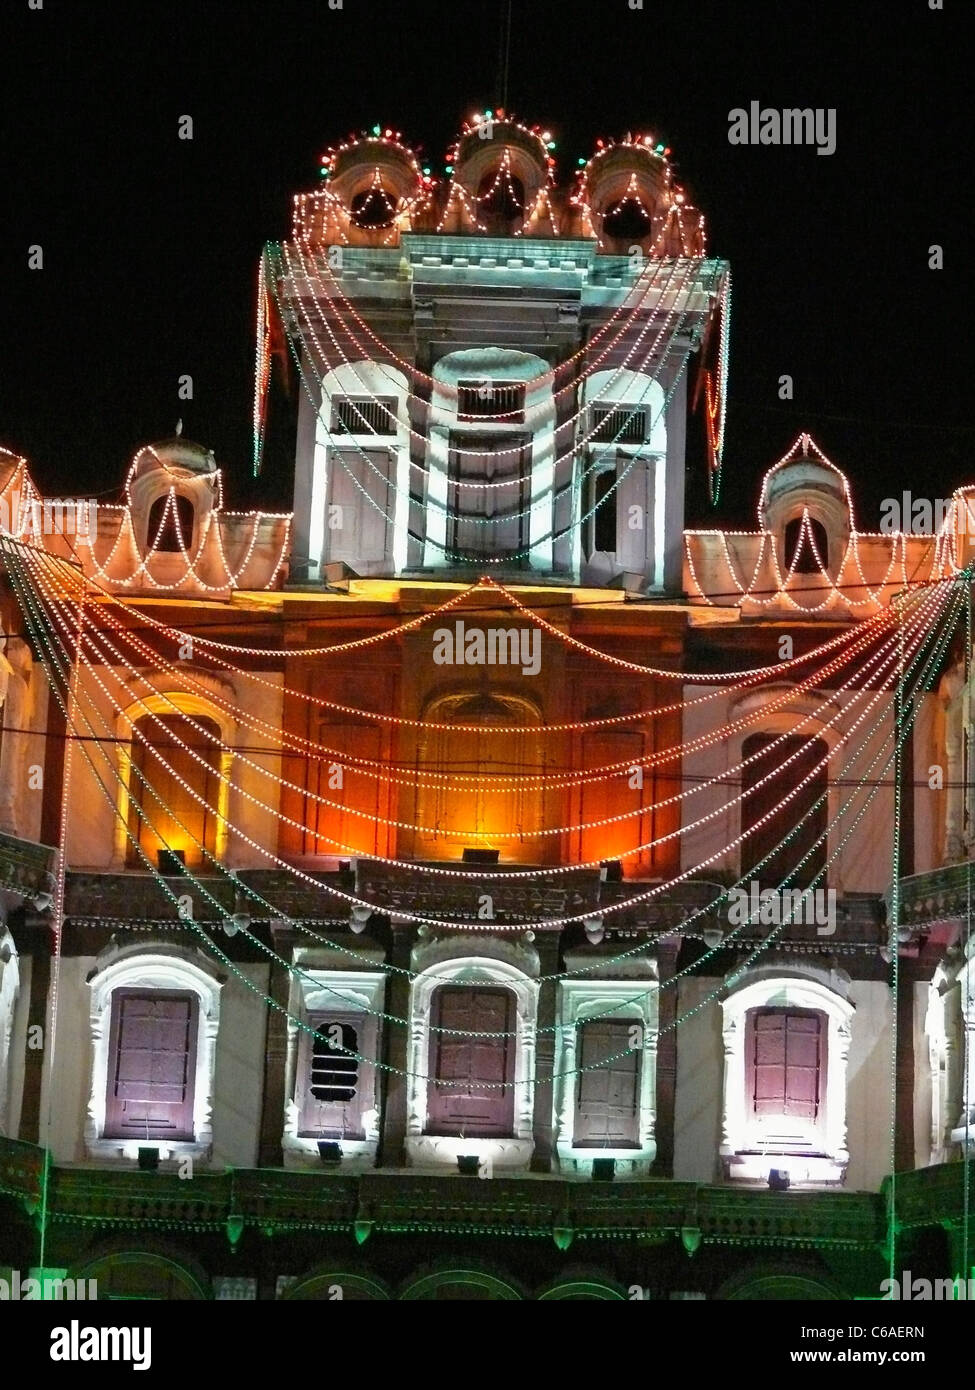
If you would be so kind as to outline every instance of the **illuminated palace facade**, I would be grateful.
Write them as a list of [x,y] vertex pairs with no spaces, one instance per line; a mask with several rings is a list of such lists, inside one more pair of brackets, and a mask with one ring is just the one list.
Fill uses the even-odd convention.
[[963,1177],[973,1112],[970,924],[972,813],[967,493],[935,536],[861,531],[846,477],[805,433],[765,475],[752,530],[688,530],[685,519],[686,432],[694,430],[719,518],[731,282],[661,144],[643,135],[604,145],[561,187],[548,132],[489,112],[471,121],[436,180],[392,132],[378,129],[327,152],[317,190],[296,198],[292,239],[265,248],[258,279],[254,466],[262,462],[270,378],[286,370],[299,398],[292,511],[232,512],[214,454],[180,435],[135,452],[120,501],[74,532],[34,490],[26,460],[0,454],[4,506],[0,788],[0,1266],[96,1279],[103,1295],[171,1298],[842,1298],[877,1295],[891,1267],[944,1278],[969,1268]]

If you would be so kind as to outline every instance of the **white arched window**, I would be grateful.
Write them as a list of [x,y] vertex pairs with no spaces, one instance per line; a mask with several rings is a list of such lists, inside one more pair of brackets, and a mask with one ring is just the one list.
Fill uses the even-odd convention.
[[652,587],[663,586],[666,543],[666,470],[667,440],[663,390],[659,382],[645,374],[624,369],[596,371],[585,384],[584,409],[579,416],[579,438],[587,440],[578,460],[582,483],[577,501],[581,525],[576,542],[576,560],[586,580],[603,583],[622,572],[638,574]]
[[321,579],[327,566],[345,565],[359,575],[389,574],[406,568],[409,530],[410,456],[409,390],[405,376],[389,364],[362,360],[342,364],[323,373],[321,403],[315,425],[315,438],[310,476],[297,480],[295,529],[296,554],[307,560],[309,579]]
[[320,1141],[333,1145],[344,1172],[361,1171],[374,1165],[379,1141],[380,1097],[377,1066],[385,986],[384,972],[320,967],[305,949],[296,951],[296,973],[292,976],[288,1026],[287,1083],[283,1140],[285,1167],[321,1167]]
[[531,1158],[534,1097],[535,1038],[538,982],[506,960],[482,955],[438,961],[416,975],[411,994],[409,1055],[407,1085],[407,1161],[411,1166],[455,1169],[459,1156],[477,1160],[485,1172],[492,1168],[527,1169]]
[[658,984],[649,960],[633,978],[608,980],[597,978],[566,979],[560,983],[559,1041],[554,1084],[556,1146],[562,1171],[591,1176],[593,1159],[613,1158],[619,1176],[647,1176],[656,1156],[655,1123],[656,1069],[658,1025]]
[[835,990],[813,978],[770,971],[756,974],[723,999],[724,1086],[721,1155],[728,1178],[766,1183],[772,1169],[788,1173],[791,1186],[841,1183],[849,1160],[847,1145],[847,1071],[854,1006]]
[[504,557],[513,568],[551,571],[554,551],[555,411],[550,365],[537,355],[498,346],[452,351],[435,363],[428,429],[424,566],[437,569],[484,559]]
[[137,1159],[140,1147],[158,1149],[160,1159],[208,1158],[212,1145],[212,1115],[215,1054],[222,982],[204,959],[179,948],[160,946],[149,949],[137,948],[113,954],[89,976],[92,1071],[85,1136],[86,1153],[93,1158]]

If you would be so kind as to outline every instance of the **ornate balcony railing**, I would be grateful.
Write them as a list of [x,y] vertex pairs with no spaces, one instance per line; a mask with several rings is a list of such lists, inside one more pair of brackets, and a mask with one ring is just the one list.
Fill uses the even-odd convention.
[[[360,859],[355,872],[306,872],[300,879],[283,870],[239,870],[234,881],[225,875],[193,874],[193,879],[176,876],[167,879],[172,894],[192,896],[194,921],[209,923],[243,910],[256,922],[287,918],[344,925],[351,915],[346,895],[353,894],[373,905],[376,913],[405,921],[413,917],[493,926],[527,921],[557,924],[562,918],[602,918],[606,932],[703,933],[712,929],[730,930],[727,899],[720,903],[721,884],[703,879],[683,881],[647,897],[652,881],[603,879],[598,870],[571,869],[556,876],[505,877],[503,865],[495,878],[452,880],[411,868],[392,867],[376,860]],[[65,914],[70,921],[108,925],[131,923],[175,923],[178,907],[152,874],[133,871],[112,873],[72,872],[67,875]],[[843,942],[884,943],[883,901],[874,895],[846,895],[837,902],[835,936],[831,935],[830,946]],[[782,941],[822,943],[816,926],[796,921],[781,931]],[[735,938],[745,950],[768,933],[764,926],[737,927]],[[485,894],[490,895],[492,917],[484,922],[480,908]]]
[[31,897],[49,889],[56,851],[52,848],[35,842],[22,840],[9,834],[0,834],[0,887]]
[[[577,1238],[604,1238],[656,1243],[679,1237],[689,1249],[701,1244],[871,1249],[883,1242],[886,1217],[883,1198],[878,1194],[837,1192],[775,1192],[717,1187],[661,1179],[610,1184],[573,1182],[559,1177],[498,1179],[493,1181],[378,1171],[357,1176],[272,1170],[198,1171],[190,1182],[171,1172],[54,1167],[49,1170],[47,1209],[50,1221],[120,1228],[142,1228],[224,1232],[233,1245],[246,1228],[266,1233],[306,1230],[351,1232],[361,1244],[373,1233],[444,1232],[458,1235],[499,1234],[551,1239],[564,1250]],[[46,1151],[23,1142],[0,1139],[0,1191],[22,1199],[30,1212],[36,1211],[41,1195]],[[945,1215],[939,1203],[956,1188],[960,1202],[960,1165],[952,1165],[953,1176],[943,1180],[912,1173],[900,1179],[902,1204],[912,1224],[939,1224]],[[920,1177],[918,1191],[907,1190]]]
[[[953,919],[963,919],[969,911],[970,893],[972,909],[975,910],[975,861],[964,861],[902,878],[899,883],[900,897],[900,923],[907,927],[931,925]],[[891,894],[888,890],[887,900],[889,907]]]

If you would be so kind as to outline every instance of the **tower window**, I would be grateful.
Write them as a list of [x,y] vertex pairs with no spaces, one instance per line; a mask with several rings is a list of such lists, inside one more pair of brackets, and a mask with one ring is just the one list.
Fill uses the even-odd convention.
[[385,435],[395,434],[396,397],[375,398],[368,397],[340,397],[333,401],[331,430],[336,434]]
[[149,513],[147,532],[150,549],[170,553],[190,550],[193,538],[194,506],[190,498],[174,493],[170,493],[154,501]]
[[807,530],[803,525],[803,516],[793,518],[787,523],[784,535],[784,549],[787,568],[798,574],[820,574],[821,567],[827,567],[829,562],[829,543],[826,529],[820,521],[807,516]]
[[529,541],[529,524],[531,461],[531,441],[523,436],[499,433],[488,436],[451,435],[448,464],[447,529],[447,555],[454,560],[480,555],[513,555],[511,563],[524,564],[524,553]]
[[485,378],[458,382],[458,417],[462,420],[495,420],[499,423],[508,424],[522,423],[524,419],[525,397],[525,383],[500,382]]
[[643,443],[646,437],[646,413],[644,409],[623,405],[593,406],[591,442],[607,442],[620,444]]
[[589,555],[596,551],[612,554],[617,550],[616,480],[616,469],[605,469],[589,476],[587,480],[587,499],[585,509],[587,516],[587,529],[590,540]]

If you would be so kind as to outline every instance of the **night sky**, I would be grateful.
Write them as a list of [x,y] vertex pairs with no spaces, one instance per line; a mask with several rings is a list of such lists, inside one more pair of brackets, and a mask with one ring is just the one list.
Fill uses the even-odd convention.
[[[266,474],[256,486],[249,477],[255,272],[261,244],[289,234],[291,194],[316,185],[319,153],[335,139],[378,122],[396,127],[442,174],[445,149],[466,115],[499,102],[499,36],[506,0],[344,0],[341,11],[320,0],[130,0],[125,4],[90,0],[5,0],[2,122],[0,445],[26,456],[42,489],[61,495],[117,492],[136,447],[169,435],[182,416],[185,434],[212,447],[225,469],[230,501],[290,505],[292,445],[287,400],[275,394]],[[940,496],[975,476],[963,304],[971,289],[961,222],[971,200],[964,114],[970,104],[959,0],[933,12],[926,0],[754,3],[649,0],[636,12],[623,0],[514,0],[507,109],[556,133],[559,181],[567,183],[598,138],[652,129],[673,148],[678,173],[708,216],[711,253],[730,259],[734,278],[730,406],[723,505],[708,515],[695,466],[691,522],[751,525],[761,475],[804,427],[852,478],[862,528],[876,529],[881,499],[908,487],[915,495]],[[755,100],[772,107],[836,107],[838,146],[828,158],[807,147],[735,147],[728,143],[728,112]],[[195,400],[177,400],[177,378],[186,371],[194,377]],[[43,245],[44,270],[27,270],[27,248]],[[778,400],[778,377],[794,376],[795,400]],[[945,269],[928,269],[928,246],[943,245]],[[182,114],[194,116],[193,142],[176,138]]]

